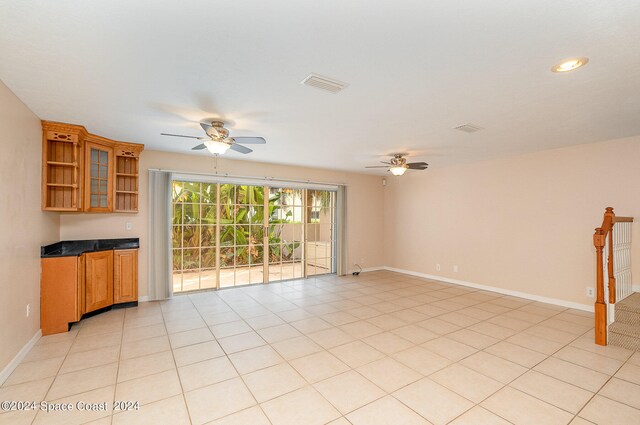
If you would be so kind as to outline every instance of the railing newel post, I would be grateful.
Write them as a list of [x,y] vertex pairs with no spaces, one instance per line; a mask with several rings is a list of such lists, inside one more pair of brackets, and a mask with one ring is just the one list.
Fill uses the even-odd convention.
[[604,303],[603,260],[603,250],[605,243],[605,234],[602,228],[595,228],[594,241],[594,245],[596,249],[596,301],[594,306],[595,312],[595,342],[599,345],[607,345],[607,317],[606,304]]

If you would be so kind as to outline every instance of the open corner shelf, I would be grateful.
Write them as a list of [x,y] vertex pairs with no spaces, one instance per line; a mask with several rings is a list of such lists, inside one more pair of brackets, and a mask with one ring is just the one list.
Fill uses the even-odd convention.
[[116,175],[115,198],[115,210],[119,212],[129,212],[138,210],[138,175],[139,159],[135,157],[121,156],[116,156]]

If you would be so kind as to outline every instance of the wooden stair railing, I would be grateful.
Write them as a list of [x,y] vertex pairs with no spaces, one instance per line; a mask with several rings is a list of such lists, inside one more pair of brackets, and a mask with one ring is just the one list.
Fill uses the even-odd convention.
[[614,274],[613,228],[616,222],[622,222],[633,221],[632,217],[616,217],[612,207],[607,207],[606,209],[601,227],[596,228],[593,239],[596,250],[596,291],[595,314],[595,342],[599,345],[607,345],[607,306],[605,302],[603,252],[609,234],[608,247],[607,269],[608,275],[608,301],[611,305],[616,303],[616,282]]

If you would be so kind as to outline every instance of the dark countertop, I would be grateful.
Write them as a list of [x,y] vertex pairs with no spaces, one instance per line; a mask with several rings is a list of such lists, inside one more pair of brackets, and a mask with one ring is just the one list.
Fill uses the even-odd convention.
[[122,239],[105,239],[85,240],[63,241],[41,247],[41,258],[77,256],[87,252],[92,252],[123,249],[135,249],[139,248],[139,238],[124,238]]

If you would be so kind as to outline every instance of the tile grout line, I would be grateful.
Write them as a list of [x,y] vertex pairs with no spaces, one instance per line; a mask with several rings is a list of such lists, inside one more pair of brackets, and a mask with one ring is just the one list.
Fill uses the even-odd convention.
[[[596,396],[597,395],[627,406],[637,410],[637,408],[631,406],[626,403],[616,400],[601,394],[600,393],[612,379],[616,378],[615,375],[627,364],[629,360],[633,355],[633,354],[619,366],[616,370],[602,385],[597,392],[595,392],[588,402],[584,404],[582,408],[576,413],[574,419],[579,416],[579,415]],[[624,380],[626,382],[630,382],[625,380]],[[580,418],[583,419],[585,418]]]
[[[242,375],[238,370],[236,366],[229,357],[229,355],[219,343],[216,337],[211,330],[207,327],[212,334],[213,338],[220,346],[223,351],[224,355],[235,371],[238,376],[236,377],[240,378],[246,388],[253,398],[256,404],[254,404],[260,408],[260,410],[270,423],[272,423],[270,419],[264,411],[253,393],[248,386]],[[218,420],[248,409],[254,406],[250,406],[245,409],[238,411],[230,413],[214,420]],[[202,314],[194,303],[194,306],[200,317],[204,321]],[[233,311],[237,314],[237,313],[225,300],[221,300]],[[219,382],[224,382],[229,381],[237,378],[235,377]],[[247,322],[242,319],[243,323]],[[193,303],[193,300],[190,301]],[[216,383],[211,385],[218,384]],[[249,324],[246,325],[250,326]],[[186,405],[186,399],[185,402]]]
[[[167,333],[167,337],[169,341],[169,345],[174,366],[175,366],[176,375],[178,376],[178,382],[180,386],[182,399],[186,410],[188,419],[191,424],[193,424],[193,421],[191,417],[191,413],[186,398],[186,393],[184,389],[180,375],[171,343],[169,336],[169,332],[166,325],[167,322],[164,315],[165,312],[162,308],[163,304],[160,304],[160,312],[163,320],[163,324]],[[195,308],[195,306],[190,298],[189,301]]]
[[[48,388],[43,398],[45,400],[57,378],[59,373],[67,358],[71,349],[75,343],[81,328],[82,328],[82,324],[79,324],[78,328],[78,332],[76,332],[72,339],[72,343],[70,344],[68,349],[61,363],[53,377],[54,378]],[[31,423],[33,425],[38,417],[40,410],[34,416]]]

